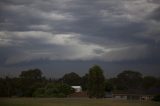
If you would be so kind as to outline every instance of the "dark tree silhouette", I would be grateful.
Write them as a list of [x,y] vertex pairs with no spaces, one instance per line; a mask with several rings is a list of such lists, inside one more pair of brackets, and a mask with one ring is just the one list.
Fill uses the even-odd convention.
[[117,75],[117,83],[119,87],[119,88],[124,89],[139,89],[137,88],[141,87],[142,82],[143,78],[142,79],[142,74],[138,72],[127,70],[128,71],[123,71],[123,72]]
[[62,82],[67,84],[71,86],[78,85],[82,84],[81,83],[81,77],[77,74],[73,72],[66,74],[62,77],[61,81],[62,79]]
[[88,82],[88,94],[91,99],[93,97],[100,98],[104,97],[105,91],[105,79],[103,74],[103,70],[97,65],[95,65],[89,69]]

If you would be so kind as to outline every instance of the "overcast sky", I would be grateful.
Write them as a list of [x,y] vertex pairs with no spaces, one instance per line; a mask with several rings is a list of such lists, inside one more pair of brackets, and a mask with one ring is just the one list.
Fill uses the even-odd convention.
[[160,76],[160,0],[0,0],[0,75],[2,76],[7,75],[14,76],[19,74],[22,71],[30,68],[39,68],[43,70],[44,75],[51,77],[57,77],[61,76],[65,73],[71,72],[75,72],[81,75],[84,75],[92,65],[97,64],[101,66],[104,71],[106,76],[111,77],[124,70],[127,69],[138,71],[146,75],[153,75]]

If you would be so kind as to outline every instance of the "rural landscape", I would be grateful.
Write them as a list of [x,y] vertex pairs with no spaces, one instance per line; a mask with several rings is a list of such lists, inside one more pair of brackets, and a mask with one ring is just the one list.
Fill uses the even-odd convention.
[[160,0],[0,0],[0,106],[160,106]]
[[44,105],[49,106],[53,105],[64,106],[70,106],[74,105],[79,106],[98,106],[96,105],[107,106],[105,105],[114,106],[156,106],[160,105],[160,79],[152,76],[144,76],[138,72],[127,70],[120,73],[115,78],[111,78],[107,79],[103,74],[103,71],[100,66],[96,65],[90,68],[88,73],[81,77],[77,74],[73,72],[65,74],[62,78],[56,79],[48,79],[44,77],[40,69],[31,69],[26,71],[22,71],[18,78],[10,78],[8,77],[0,79],[0,96],[4,98],[0,98],[0,105],[5,106],[25,106],[29,105],[33,106]]

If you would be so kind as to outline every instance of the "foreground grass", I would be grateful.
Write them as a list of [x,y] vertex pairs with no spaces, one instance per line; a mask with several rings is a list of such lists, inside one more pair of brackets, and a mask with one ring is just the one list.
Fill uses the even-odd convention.
[[139,101],[135,101],[119,100],[103,99],[96,99],[80,98],[59,98],[61,99],[55,98],[0,98],[0,106],[160,106],[160,103],[149,101],[142,101],[144,102]]

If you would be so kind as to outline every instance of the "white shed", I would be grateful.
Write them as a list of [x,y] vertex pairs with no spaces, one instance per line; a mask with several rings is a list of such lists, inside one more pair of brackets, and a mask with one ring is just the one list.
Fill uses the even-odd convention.
[[80,86],[71,86],[75,91],[76,92],[82,92],[82,87]]

